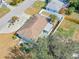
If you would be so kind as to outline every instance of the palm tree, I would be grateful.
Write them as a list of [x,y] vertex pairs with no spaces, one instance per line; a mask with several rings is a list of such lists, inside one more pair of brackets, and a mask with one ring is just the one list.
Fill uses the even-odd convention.
[[13,16],[10,21],[10,23],[8,27],[11,27],[9,26],[14,25],[15,21],[20,21],[18,19],[20,18],[16,16]]

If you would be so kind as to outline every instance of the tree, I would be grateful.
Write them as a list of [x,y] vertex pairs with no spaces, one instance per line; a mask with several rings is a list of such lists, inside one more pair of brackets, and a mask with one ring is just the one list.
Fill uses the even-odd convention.
[[8,56],[5,57],[5,59],[29,59],[31,57],[30,54],[25,54],[21,51],[20,50],[18,47],[13,47],[15,48],[10,48],[9,52],[10,52]]
[[33,49],[35,50],[32,51],[32,59],[52,59],[53,57],[48,54],[48,40],[45,38],[41,39],[40,37],[37,42],[37,47]]
[[16,5],[21,2],[25,0],[12,0],[12,2],[10,2],[10,5]]
[[61,37],[56,35],[52,37],[47,38],[49,39],[49,41],[48,45],[50,54],[55,58],[53,59],[75,59],[72,57],[73,53],[78,52],[79,52],[79,45],[78,47],[79,43],[72,41],[72,39],[66,38],[62,36]]
[[38,39],[37,43],[37,47],[33,49],[32,54],[32,59],[75,59],[72,57],[73,53],[78,52],[79,52],[79,45],[78,47],[79,43],[75,42],[70,39],[62,37],[61,38],[56,36],[52,36],[54,37],[50,37],[41,39],[42,38]]
[[32,44],[30,43],[21,43],[20,46],[20,50],[25,53],[29,53],[32,49]]
[[14,25],[15,21],[19,21],[19,17],[15,16],[13,16],[9,22],[10,22],[9,26],[8,27],[10,27],[12,25]]
[[69,7],[66,11],[67,12],[65,14],[69,15],[73,13],[75,10],[75,8],[73,7]]
[[68,9],[64,11],[67,11],[65,13],[66,15],[70,15],[72,13],[71,10],[72,9]]
[[66,0],[66,1],[68,4],[68,10],[66,10],[66,14],[70,15],[72,12],[79,12],[79,0]]
[[73,53],[77,53],[75,52],[79,53],[79,43],[75,42],[70,39],[69,39],[62,37],[61,38],[55,35],[55,36],[50,37],[46,38],[39,38],[37,42],[36,41],[36,46],[35,44],[33,50],[29,53],[27,54],[23,52],[19,49],[16,47],[11,49],[10,55],[5,58],[8,59],[75,59],[72,57]]
[[77,10],[79,9],[77,9],[79,6],[79,0],[69,0],[70,5],[68,6],[70,7],[74,7],[76,11]]

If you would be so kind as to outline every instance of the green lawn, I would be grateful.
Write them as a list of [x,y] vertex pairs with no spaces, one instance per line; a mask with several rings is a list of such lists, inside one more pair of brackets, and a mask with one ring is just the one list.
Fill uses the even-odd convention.
[[41,1],[37,1],[32,5],[36,8],[41,8],[45,6],[45,2]]
[[75,30],[76,29],[72,28],[68,30],[64,30],[63,28],[59,28],[56,34],[60,35],[61,36],[68,37],[72,37],[75,31]]
[[34,15],[39,13],[41,9],[41,8],[45,6],[45,2],[41,1],[35,1],[35,2],[32,7],[27,8],[25,11],[26,14]]
[[9,12],[11,10],[9,8],[5,8],[1,7],[0,10],[0,18]]
[[64,20],[58,29],[55,34],[66,37],[67,38],[68,37],[72,37],[77,29],[79,29],[79,25],[73,22],[67,21],[69,20]]

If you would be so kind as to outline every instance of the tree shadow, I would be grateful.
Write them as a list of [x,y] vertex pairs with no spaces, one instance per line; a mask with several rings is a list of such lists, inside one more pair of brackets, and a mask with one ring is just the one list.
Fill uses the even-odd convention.
[[23,53],[18,47],[14,47],[9,49],[10,52],[8,56],[5,56],[5,59],[31,59],[31,57],[30,53]]

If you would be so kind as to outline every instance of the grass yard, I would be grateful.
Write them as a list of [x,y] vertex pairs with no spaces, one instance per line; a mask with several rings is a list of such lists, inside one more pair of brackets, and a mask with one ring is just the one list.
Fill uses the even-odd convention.
[[2,8],[4,7],[0,8],[0,18],[9,12],[11,10],[8,8]]
[[79,29],[79,24],[77,24],[73,22],[66,20],[64,20],[58,29],[56,33],[58,35],[59,35],[63,36],[67,38],[68,37],[73,37],[74,34],[77,29]]
[[36,8],[41,8],[45,6],[45,2],[41,1],[37,1],[32,5]]
[[77,13],[72,13],[71,15],[67,15],[65,16],[65,20],[63,21],[58,29],[55,34],[57,35],[55,36],[58,36],[63,37],[67,39],[70,38],[74,41],[75,41],[79,42],[79,14]]
[[45,2],[41,1],[36,1],[33,5],[33,6],[26,9],[25,12],[26,14],[33,15],[38,14],[40,12],[41,8],[45,6]]
[[73,36],[73,40],[77,42],[79,42],[79,29],[77,30],[76,30]]
[[12,2],[12,0],[4,0],[8,3]]
[[61,23],[60,27],[64,29],[64,30],[68,30],[72,28],[76,28],[76,26],[79,26],[77,24],[68,20],[64,19],[65,20]]
[[79,14],[77,13],[73,13],[70,15],[66,15],[65,18],[66,19],[68,20],[79,24]]
[[25,11],[25,13],[30,15],[34,15],[39,13],[40,9],[33,7],[29,7],[31,8],[27,8]]
[[72,18],[73,16],[74,18],[79,20],[79,14],[74,12],[74,13],[71,14]]

